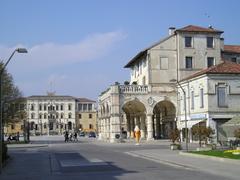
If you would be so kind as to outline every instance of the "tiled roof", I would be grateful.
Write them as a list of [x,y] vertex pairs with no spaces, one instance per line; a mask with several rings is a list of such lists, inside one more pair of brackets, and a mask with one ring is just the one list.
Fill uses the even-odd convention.
[[228,61],[224,61],[224,62],[214,66],[208,68],[200,71],[180,81],[182,81],[192,79],[192,78],[197,77],[204,74],[240,74],[240,64],[235,63]]
[[240,55],[240,45],[224,45],[224,52],[235,53],[239,53]]
[[192,25],[188,25],[188,26],[178,29],[175,31],[184,32],[197,32],[212,33],[223,33],[223,31],[217,30],[213,28],[208,28],[197,26]]

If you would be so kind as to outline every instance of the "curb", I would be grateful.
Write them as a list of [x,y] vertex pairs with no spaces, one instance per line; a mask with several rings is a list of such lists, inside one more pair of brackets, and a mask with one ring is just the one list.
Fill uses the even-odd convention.
[[38,144],[40,145],[34,144],[30,144],[26,145],[9,145],[6,147],[11,148],[32,148],[43,147],[47,147],[50,145],[46,144]]
[[211,156],[205,155],[195,154],[187,152],[179,152],[179,155],[188,156],[199,158],[217,161],[222,162],[230,163],[234,163],[238,165],[240,165],[240,160],[230,159],[218,157]]

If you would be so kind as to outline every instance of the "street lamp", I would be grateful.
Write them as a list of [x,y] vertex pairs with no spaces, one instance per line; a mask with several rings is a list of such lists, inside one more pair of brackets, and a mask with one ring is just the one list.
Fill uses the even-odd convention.
[[3,84],[2,81],[2,76],[5,69],[8,64],[12,58],[13,56],[16,52],[19,53],[27,53],[27,49],[23,48],[18,48],[14,50],[10,56],[5,64],[4,63],[0,71],[0,175],[2,171],[3,149],[3,146],[2,148],[4,140],[3,135],[4,137],[3,124],[3,110],[2,93],[2,89],[3,91],[2,84]]
[[187,119],[187,115],[186,100],[186,92],[183,88],[179,82],[180,81],[175,80],[177,79],[173,79],[169,81],[172,82],[176,82],[181,89],[184,95],[184,104],[185,118],[185,139],[186,143],[185,141],[186,145],[185,143],[186,147],[186,151],[188,151],[188,134]]

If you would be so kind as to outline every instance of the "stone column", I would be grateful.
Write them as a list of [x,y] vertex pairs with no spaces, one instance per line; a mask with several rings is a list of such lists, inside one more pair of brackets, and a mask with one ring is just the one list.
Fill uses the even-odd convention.
[[159,139],[162,132],[160,132],[160,114],[156,114],[156,138]]
[[140,125],[141,133],[141,138],[145,138],[144,139],[146,138],[145,135],[146,137],[145,132],[146,131],[145,124],[145,117],[143,114],[141,117],[141,127]]
[[128,115],[126,116],[127,120],[127,138],[130,138],[131,136],[131,129],[130,116]]
[[147,114],[147,129],[148,135],[147,136],[147,140],[153,140],[153,124],[152,120],[153,122],[152,118],[152,114]]
[[117,140],[115,136],[118,135],[116,134],[120,135],[120,119],[119,115],[114,115],[116,116],[112,116],[110,120],[111,124],[110,132],[111,130],[110,137],[110,142],[112,143],[117,141],[118,139]]

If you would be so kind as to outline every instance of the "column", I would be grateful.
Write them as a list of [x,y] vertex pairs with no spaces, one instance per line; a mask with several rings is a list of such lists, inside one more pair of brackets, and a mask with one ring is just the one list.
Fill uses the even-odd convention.
[[126,116],[127,120],[127,138],[130,138],[131,136],[131,129],[130,116],[128,115]]
[[160,113],[156,114],[156,138],[159,139],[160,139],[162,132],[160,132],[160,114],[158,114]]
[[147,140],[153,140],[153,124],[152,120],[153,122],[152,118],[152,114],[147,114],[147,134],[148,132],[147,136]]
[[145,124],[145,116],[143,115],[139,118],[141,118],[141,122],[140,120],[141,126],[140,125],[141,133],[141,138],[145,138],[144,139],[146,138],[145,135],[146,137],[145,132],[146,131]]

